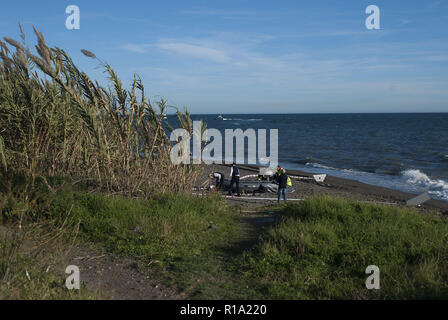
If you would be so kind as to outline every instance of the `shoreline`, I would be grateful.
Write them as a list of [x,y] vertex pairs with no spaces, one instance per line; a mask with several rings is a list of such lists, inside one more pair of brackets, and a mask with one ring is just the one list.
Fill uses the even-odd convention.
[[[291,198],[304,198],[316,195],[322,195],[337,196],[362,201],[394,204],[400,206],[406,206],[406,201],[417,196],[414,194],[379,186],[371,185],[357,181],[328,175],[323,183],[319,184],[310,180],[300,180],[292,179],[293,185],[295,192],[287,195]],[[441,214],[448,215],[448,202],[440,200],[432,199],[422,204],[420,207],[408,207],[418,209],[424,211],[436,211]],[[216,171],[222,172],[227,179],[230,169],[230,165],[222,164],[213,164],[205,167],[204,178],[210,173]],[[238,165],[241,172],[241,176],[257,173],[260,167],[256,165]],[[285,168],[288,175],[311,177],[314,175],[304,171]],[[260,202],[256,200],[246,200],[249,202],[253,201]]]

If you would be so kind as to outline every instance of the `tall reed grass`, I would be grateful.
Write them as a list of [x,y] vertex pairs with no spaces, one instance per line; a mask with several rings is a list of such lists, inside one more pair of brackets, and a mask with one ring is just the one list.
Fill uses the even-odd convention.
[[[130,88],[126,89],[116,73],[109,64],[101,62],[93,52],[81,50],[85,56],[100,62],[108,76],[108,84],[102,86],[79,69],[67,52],[60,48],[48,46],[43,35],[34,28],[37,40],[34,53],[30,50],[21,27],[21,42],[7,37],[0,44],[0,188],[6,193],[13,189],[12,182],[17,175],[25,179],[23,190],[35,188],[36,179],[40,179],[50,192],[54,192],[55,185],[50,182],[56,177],[64,177],[72,181],[93,180],[97,187],[110,192],[139,196],[153,193],[178,192],[190,190],[198,173],[198,167],[173,165],[170,159],[172,144],[169,139],[171,128],[164,118],[167,108],[166,101],[162,99],[153,105],[147,97],[142,80],[135,74]],[[192,132],[192,123],[189,113],[177,111],[179,126]]]

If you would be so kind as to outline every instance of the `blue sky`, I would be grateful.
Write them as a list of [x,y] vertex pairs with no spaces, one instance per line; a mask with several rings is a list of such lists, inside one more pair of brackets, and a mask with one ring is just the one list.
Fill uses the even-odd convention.
[[[172,105],[189,108],[193,113],[268,113],[373,112],[448,112],[448,1],[345,0],[341,1],[247,1],[241,0],[189,1],[81,1],[47,0],[43,1],[16,1],[4,3],[0,12],[0,36],[19,38],[17,23],[20,19],[30,43],[34,43],[33,24],[43,33],[50,45],[64,48],[72,55],[76,63],[93,78],[103,81],[104,75],[98,63],[81,55],[79,49],[88,49],[113,66],[125,83],[129,83],[135,71],[141,76],[152,100],[164,98]],[[68,31],[65,27],[65,8],[73,3],[81,9],[81,29]],[[365,26],[366,7],[373,4],[381,9],[381,30],[367,30]]]

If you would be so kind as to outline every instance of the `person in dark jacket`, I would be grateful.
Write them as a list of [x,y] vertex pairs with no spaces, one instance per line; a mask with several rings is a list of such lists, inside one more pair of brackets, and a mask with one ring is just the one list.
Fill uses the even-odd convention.
[[230,183],[230,187],[228,195],[232,195],[233,185],[236,184],[237,194],[239,197],[240,195],[240,188],[239,184],[240,176],[239,169],[234,162],[231,167],[230,176],[231,181]]
[[279,182],[278,181],[278,180],[283,170],[283,168],[279,165],[278,164],[277,169],[275,173],[272,177],[273,181]]
[[281,194],[283,193],[283,198],[286,203],[287,201],[286,191],[287,185],[288,177],[286,174],[286,170],[283,169],[278,177],[278,203],[280,203]]

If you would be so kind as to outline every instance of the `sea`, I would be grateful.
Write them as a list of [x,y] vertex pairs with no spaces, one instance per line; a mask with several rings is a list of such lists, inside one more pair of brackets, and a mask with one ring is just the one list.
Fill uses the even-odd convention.
[[[242,114],[206,115],[192,115],[192,120],[203,120],[208,127],[220,130],[224,134],[224,129],[278,129],[278,146],[279,164],[288,169],[296,169],[312,173],[324,173],[338,177],[356,180],[365,183],[417,194],[427,191],[432,198],[448,201],[448,113],[388,113],[386,114]],[[269,145],[269,136],[266,141]]]

